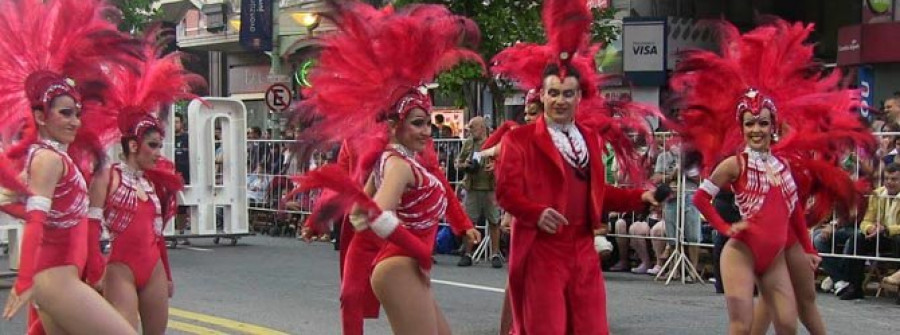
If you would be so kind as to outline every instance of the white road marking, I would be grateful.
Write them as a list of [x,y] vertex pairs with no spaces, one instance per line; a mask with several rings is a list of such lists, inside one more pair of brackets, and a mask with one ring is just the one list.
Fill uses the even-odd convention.
[[505,293],[504,289],[486,286],[471,284],[464,283],[452,281],[449,281],[434,279],[430,280],[433,283],[460,287],[486,291],[498,293]]
[[212,249],[208,249],[195,247],[181,247],[188,250],[207,252],[211,252],[213,251]]

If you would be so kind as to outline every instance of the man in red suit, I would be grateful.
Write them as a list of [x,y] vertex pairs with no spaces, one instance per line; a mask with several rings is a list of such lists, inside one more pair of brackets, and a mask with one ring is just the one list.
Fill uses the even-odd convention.
[[596,130],[585,127],[574,117],[582,96],[580,76],[574,67],[551,62],[544,73],[541,97],[544,107],[543,116],[536,123],[515,128],[503,140],[497,176],[497,198],[501,206],[514,216],[510,254],[509,289],[512,304],[515,334],[608,334],[605,288],[593,242],[593,230],[599,227],[601,214],[608,211],[625,212],[641,210],[648,204],[656,204],[651,191],[616,188],[605,184],[601,140]]

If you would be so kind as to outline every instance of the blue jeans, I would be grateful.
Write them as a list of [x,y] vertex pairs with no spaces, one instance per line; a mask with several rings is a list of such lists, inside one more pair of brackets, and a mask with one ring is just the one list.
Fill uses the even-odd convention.
[[[692,201],[695,191],[691,190],[685,192],[684,210],[684,237],[686,242],[694,243],[698,243],[702,241],[702,234],[699,211],[697,210]],[[664,204],[663,213],[664,220],[666,224],[666,233],[668,238],[677,238],[677,228],[676,224],[680,214],[677,210],[677,198],[667,200]],[[668,244],[674,245],[676,241],[672,240]]]
[[[821,229],[816,229],[813,233],[813,243],[816,250],[821,253],[842,254],[844,250],[847,240],[853,236],[854,232],[854,227],[850,226],[837,227],[830,238],[823,235]],[[848,278],[843,278],[843,272],[841,270],[843,259],[839,258],[825,256],[823,259],[820,266],[835,281],[843,280],[847,282]],[[832,242],[834,242],[834,250],[832,250]]]

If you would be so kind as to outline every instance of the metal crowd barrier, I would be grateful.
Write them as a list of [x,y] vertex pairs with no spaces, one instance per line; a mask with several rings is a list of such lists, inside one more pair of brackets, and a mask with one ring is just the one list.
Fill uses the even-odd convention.
[[[292,199],[282,200],[285,195],[296,187],[290,177],[303,172],[300,167],[305,166],[312,168],[333,162],[337,159],[339,146],[332,150],[314,153],[310,162],[299,162],[299,158],[295,156],[292,150],[293,140],[247,140],[247,186],[248,208],[251,214],[250,221],[252,228],[273,234],[282,234],[291,230],[296,230],[298,226],[312,210],[313,205],[318,196],[318,192],[300,193]],[[452,185],[458,186],[462,179],[462,172],[455,169],[455,160],[461,148],[462,140],[455,138],[450,139],[435,139],[435,148],[438,154],[439,162],[446,173],[446,177]],[[222,183],[221,178],[216,181]]]
[[[677,277],[683,282],[689,277],[703,283],[701,276],[688,259],[686,252],[687,247],[713,248],[712,240],[717,233],[705,221],[701,220],[701,242],[688,242],[685,235],[686,206],[690,206],[692,191],[687,190],[688,177],[683,173],[681,163],[684,158],[680,151],[674,150],[666,155],[675,162],[659,158],[664,155],[670,146],[678,143],[677,135],[670,133],[656,133],[655,147],[647,149],[647,173],[652,177],[658,158],[663,165],[673,164],[679,167],[673,183],[677,190],[674,203],[664,205],[674,205],[676,216],[676,236],[631,235],[626,231],[615,231],[615,219],[607,219],[610,229],[609,238],[641,239],[647,241],[663,241],[674,244],[669,256],[656,278],[665,279],[667,284]],[[291,141],[267,140],[250,140],[248,144],[248,203],[251,211],[268,213],[276,219],[291,221],[280,215],[304,216],[310,213],[317,194],[301,194],[295,199],[296,205],[289,209],[279,208],[279,198],[295,187],[288,177],[297,172],[298,161],[293,160],[289,150]],[[900,262],[898,251],[886,252],[883,244],[888,243],[883,236],[877,234],[874,255],[860,253],[858,249],[846,254],[840,248],[843,243],[839,241],[831,241],[831,250],[820,250],[820,255],[830,258],[859,259],[870,262]],[[462,139],[435,139],[435,145],[440,163],[446,174],[447,179],[456,187],[461,183],[464,173],[455,168],[455,162],[462,145]],[[851,154],[844,167],[858,176],[867,169],[861,162],[859,154]],[[334,160],[338,154],[336,150],[314,154],[312,166],[320,165]],[[874,171],[873,188],[882,185],[884,163],[871,167]],[[475,251],[486,259],[490,255],[488,235]],[[864,238],[860,235],[858,224],[860,217],[852,225],[852,239]],[[900,138],[900,133],[878,133],[879,138],[894,137]],[[627,188],[628,180],[618,179],[610,183]],[[662,205],[657,212],[658,220],[665,221]],[[619,213],[624,216],[638,217],[640,213]],[[838,221],[832,220],[828,225],[838,229]],[[900,159],[900,145],[895,156]],[[463,192],[457,187],[457,193],[464,196]],[[484,229],[486,225],[478,225],[478,229]],[[823,224],[813,230],[823,229]],[[677,152],[677,158],[670,156]],[[899,211],[896,221],[900,221]],[[882,218],[881,213],[875,217]]]

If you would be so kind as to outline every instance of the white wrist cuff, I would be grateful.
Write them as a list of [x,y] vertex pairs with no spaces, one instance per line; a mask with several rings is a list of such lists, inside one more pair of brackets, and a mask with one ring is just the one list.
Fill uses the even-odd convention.
[[103,209],[99,207],[90,207],[88,210],[88,218],[91,219],[101,220],[102,222],[103,216]]
[[40,196],[32,196],[27,199],[26,206],[26,212],[29,212],[35,210],[46,212],[49,212],[51,205],[51,200],[48,198]]
[[711,197],[715,197],[719,192],[720,190],[721,189],[709,180],[707,179],[703,181],[699,187],[702,190],[708,193]]
[[383,211],[375,220],[371,221],[369,225],[373,232],[378,236],[382,238],[386,238],[391,235],[398,226],[400,221],[394,213],[393,211]]

